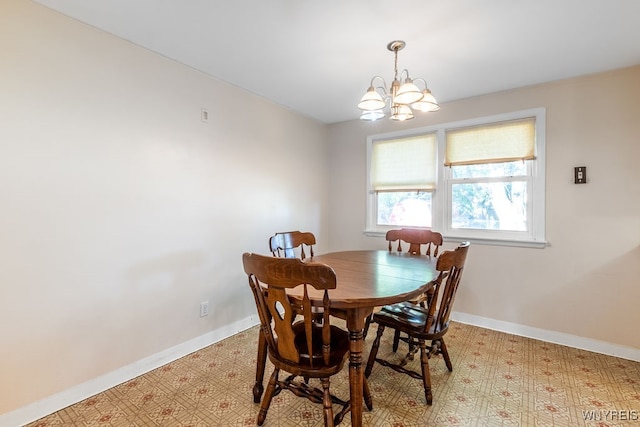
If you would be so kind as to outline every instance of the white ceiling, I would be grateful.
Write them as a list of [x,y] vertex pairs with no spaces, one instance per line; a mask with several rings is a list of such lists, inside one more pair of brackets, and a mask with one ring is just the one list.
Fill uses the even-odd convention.
[[53,9],[280,104],[298,112],[326,123],[335,123],[360,117],[356,105],[374,75],[381,75],[389,83],[393,78],[393,54],[385,48],[389,41],[400,39],[408,44],[399,54],[399,70],[407,68],[413,78],[423,77],[440,103],[497,91],[640,64],[640,1],[634,0],[343,0],[35,0]]

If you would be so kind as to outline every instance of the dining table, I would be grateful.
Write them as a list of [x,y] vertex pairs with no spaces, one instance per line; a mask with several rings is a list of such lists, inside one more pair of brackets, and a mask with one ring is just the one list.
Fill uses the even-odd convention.
[[[366,319],[376,307],[411,300],[427,291],[437,276],[435,257],[385,250],[354,250],[327,253],[307,258],[304,262],[322,263],[332,267],[336,274],[337,286],[329,291],[331,314],[344,319],[349,333],[349,377],[351,425],[355,427],[362,426],[364,396],[363,392],[364,380],[363,358],[364,338],[364,330]],[[260,337],[258,345],[258,358],[255,384],[253,388],[254,401],[259,403],[263,390],[263,379],[267,356],[266,341]],[[309,293],[311,299],[321,305],[322,293]]]

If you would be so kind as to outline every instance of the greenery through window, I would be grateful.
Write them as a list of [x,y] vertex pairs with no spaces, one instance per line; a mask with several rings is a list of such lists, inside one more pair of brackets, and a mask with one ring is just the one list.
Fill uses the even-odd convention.
[[459,229],[475,229],[517,231],[527,231],[527,189],[528,185],[527,168],[524,161],[471,165],[451,166],[451,227]]
[[377,224],[385,226],[402,226],[425,227],[431,227],[432,223],[432,216],[431,212],[432,204],[430,192],[381,192],[377,194]]

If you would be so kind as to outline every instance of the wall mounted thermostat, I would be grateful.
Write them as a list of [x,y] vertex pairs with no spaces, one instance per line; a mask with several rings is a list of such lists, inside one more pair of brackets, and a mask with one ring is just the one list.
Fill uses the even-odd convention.
[[587,183],[586,176],[586,166],[582,166],[580,167],[575,167],[574,170],[574,183],[577,184],[585,184]]

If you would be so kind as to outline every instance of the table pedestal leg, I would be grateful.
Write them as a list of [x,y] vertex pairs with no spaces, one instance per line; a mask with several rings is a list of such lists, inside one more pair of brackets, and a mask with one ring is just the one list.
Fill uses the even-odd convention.
[[349,377],[350,393],[351,415],[351,425],[354,427],[362,427],[363,396],[363,386],[364,380],[362,351],[364,346],[364,337],[363,333],[364,325],[364,318],[372,311],[369,309],[354,309],[347,312],[347,327],[349,331],[349,348],[350,352],[349,361]]

